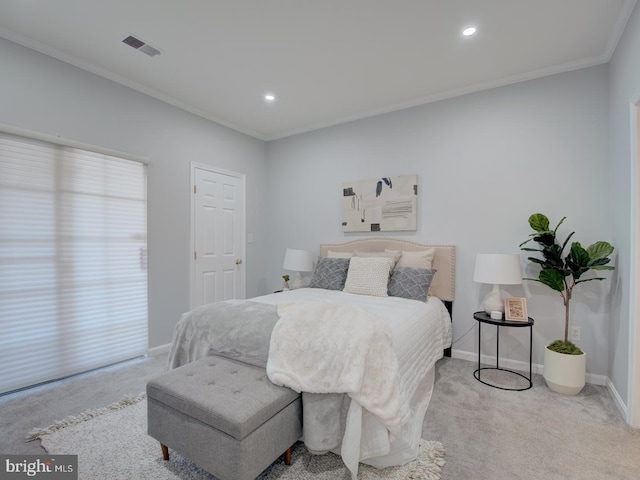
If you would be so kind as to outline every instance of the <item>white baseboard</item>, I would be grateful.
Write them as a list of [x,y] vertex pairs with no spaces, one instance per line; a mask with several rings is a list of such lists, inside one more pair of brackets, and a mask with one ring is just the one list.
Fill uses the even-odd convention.
[[147,354],[149,356],[157,356],[165,354],[169,352],[170,351],[171,343],[159,346],[148,349]]
[[617,390],[611,381],[607,377],[607,381],[606,385],[613,399],[615,404],[622,416],[629,425],[630,423],[630,419],[628,410],[623,400],[617,391]]
[[[521,372],[529,373],[529,363],[501,357],[500,360],[500,367],[515,370]],[[478,353],[456,350],[452,350],[452,357],[474,362],[477,366],[478,357]],[[485,365],[496,365],[496,356],[481,355],[481,363]],[[543,369],[542,365],[536,364],[532,364],[532,373],[537,374],[542,374]]]
[[[504,368],[515,370],[519,372],[524,372],[528,374],[530,363],[501,357],[500,360],[500,366]],[[610,383],[607,376],[587,373],[586,376],[586,383],[603,386],[608,386]],[[477,364],[478,358],[478,353],[463,351],[453,349],[452,352],[452,357],[474,362]],[[481,355],[481,363],[487,365],[496,365],[496,356]],[[543,374],[543,365],[539,364],[532,364],[532,374]]]
[[593,374],[587,373],[586,376],[586,382],[590,384],[602,386],[607,386],[610,382],[608,377],[603,375]]

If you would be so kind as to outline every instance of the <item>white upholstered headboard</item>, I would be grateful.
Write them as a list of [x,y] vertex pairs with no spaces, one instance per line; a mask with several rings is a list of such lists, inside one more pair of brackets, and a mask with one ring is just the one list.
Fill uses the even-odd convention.
[[379,237],[381,238],[367,238],[355,240],[339,244],[320,244],[320,257],[326,257],[329,250],[337,252],[356,252],[354,251],[380,252],[386,249],[409,251],[418,251],[434,247],[436,251],[432,265],[437,271],[428,293],[444,301],[453,302],[455,294],[455,245],[435,245],[421,244],[405,240]]

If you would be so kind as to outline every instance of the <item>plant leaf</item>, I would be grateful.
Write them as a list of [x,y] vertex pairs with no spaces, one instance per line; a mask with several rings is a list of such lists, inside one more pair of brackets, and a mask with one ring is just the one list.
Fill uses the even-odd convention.
[[546,262],[540,259],[533,257],[528,257],[528,260],[534,263],[540,264],[541,265],[545,265]]
[[588,252],[583,248],[579,242],[573,242],[569,253],[569,257],[573,263],[583,268],[587,268],[590,260],[590,256]]
[[543,255],[548,268],[559,269],[564,270],[564,262],[561,255],[562,251],[560,246],[556,244],[543,248]]
[[565,248],[569,241],[575,233],[576,232],[571,232],[565,240],[562,246],[561,251],[561,252],[564,251]]
[[566,219],[566,216],[562,218],[556,226],[554,230],[553,231],[554,235],[555,235],[558,229]]
[[579,242],[572,242],[569,254],[566,259],[566,264],[572,275],[576,280],[580,278],[582,274],[588,271],[590,258],[588,252],[583,248]]
[[599,258],[601,259],[592,260],[589,262],[589,266],[592,268],[599,266],[605,265],[610,262],[610,259],[608,258]]
[[551,232],[545,231],[534,237],[533,240],[541,245],[546,246],[551,246],[555,244],[556,239],[555,235]]
[[582,283],[594,280],[605,280],[605,278],[603,277],[595,277],[591,278],[578,280],[575,282],[576,285],[580,283]]
[[540,213],[535,213],[530,216],[528,220],[529,224],[533,230],[541,233],[549,231],[549,222],[548,218],[544,215]]
[[564,278],[563,274],[559,271],[554,269],[543,269],[539,275],[539,281],[543,283],[548,286],[554,290],[561,292],[565,290]]
[[591,259],[591,260],[602,259],[609,257],[614,251],[614,247],[607,242],[599,241],[587,247],[587,251]]

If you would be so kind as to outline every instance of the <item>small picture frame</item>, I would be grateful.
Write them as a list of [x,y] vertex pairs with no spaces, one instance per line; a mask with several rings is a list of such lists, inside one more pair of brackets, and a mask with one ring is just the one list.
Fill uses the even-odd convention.
[[520,321],[527,322],[528,320],[526,304],[526,298],[521,298],[509,297],[504,299],[505,313],[505,320],[514,321]]

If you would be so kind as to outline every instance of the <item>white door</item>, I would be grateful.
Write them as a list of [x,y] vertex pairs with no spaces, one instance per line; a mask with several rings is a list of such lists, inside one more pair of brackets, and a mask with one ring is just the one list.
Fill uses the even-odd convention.
[[192,219],[193,257],[192,309],[208,303],[237,298],[245,298],[244,261],[245,199],[244,176],[212,169],[202,166],[192,165],[192,180],[193,186]]

